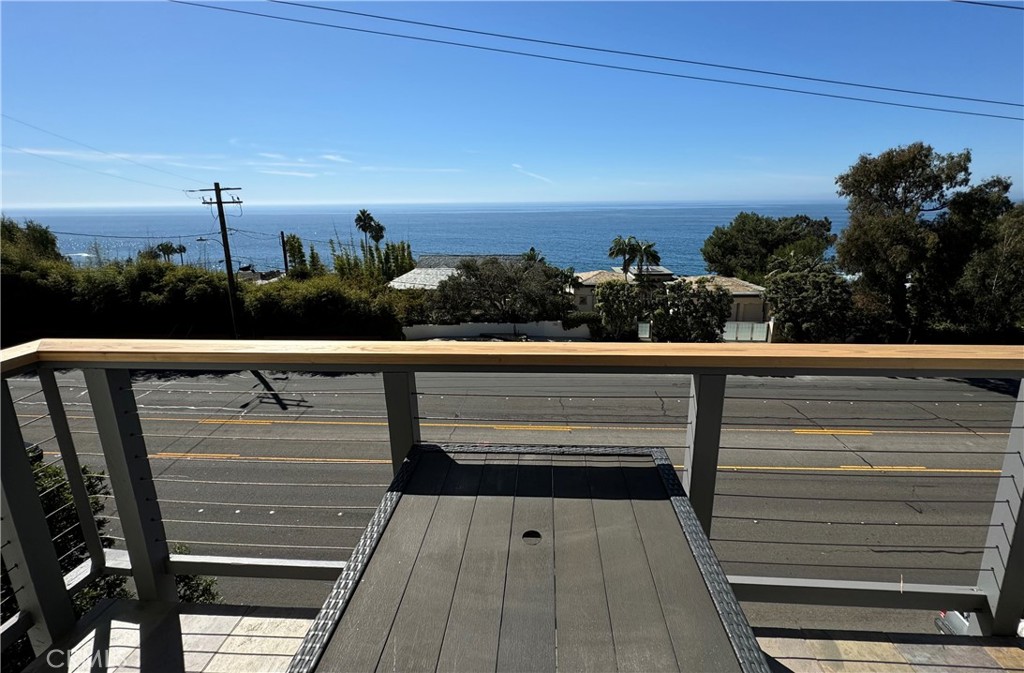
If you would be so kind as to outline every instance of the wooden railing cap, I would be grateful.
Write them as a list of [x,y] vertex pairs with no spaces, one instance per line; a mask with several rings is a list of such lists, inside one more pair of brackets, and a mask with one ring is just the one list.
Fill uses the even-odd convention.
[[796,370],[906,371],[908,375],[926,371],[1001,372],[1010,377],[1024,376],[1024,346],[896,345],[828,344],[535,342],[227,340],[50,339],[45,339],[2,350],[2,370],[4,377],[33,365],[106,365],[129,364],[152,368],[249,366],[269,369],[348,365],[361,368],[386,367],[475,367],[486,368],[523,367],[596,368],[634,368],[647,369],[672,368],[719,369],[741,373],[745,370],[777,370],[781,375]]

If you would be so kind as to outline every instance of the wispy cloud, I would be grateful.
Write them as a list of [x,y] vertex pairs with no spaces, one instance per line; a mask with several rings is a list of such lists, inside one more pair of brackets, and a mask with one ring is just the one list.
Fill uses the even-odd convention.
[[312,178],[317,177],[316,173],[303,172],[297,171],[264,170],[257,171],[264,174],[273,175]]
[[281,168],[321,168],[326,166],[323,164],[310,163],[303,160],[295,161],[251,161],[245,162],[245,165],[260,168],[260,167]]
[[334,162],[343,163],[352,163],[352,161],[342,156],[335,154],[322,154],[319,158],[330,161]]
[[198,170],[219,171],[224,171],[229,170],[222,166],[215,166],[169,161],[167,164],[171,166],[182,168]]
[[270,159],[280,159],[282,160],[286,158],[284,155],[276,153],[260,152],[256,154],[258,156]]
[[375,166],[360,166],[359,170],[365,172],[382,172],[405,173],[460,173],[465,171],[460,168],[427,168],[405,167]]
[[519,163],[514,163],[510,165],[518,172],[522,174],[544,182],[550,184],[554,184],[554,182],[548,178],[544,176],[525,170]]
[[180,156],[151,153],[134,153],[116,152],[106,153],[83,150],[72,150],[45,148],[22,147],[17,149],[25,152],[43,156],[58,157],[81,161],[104,162],[110,162],[122,160],[135,161],[167,161],[181,158]]

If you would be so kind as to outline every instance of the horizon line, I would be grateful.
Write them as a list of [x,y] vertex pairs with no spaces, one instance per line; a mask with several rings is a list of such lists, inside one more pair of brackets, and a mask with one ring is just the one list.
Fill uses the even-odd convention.
[[[250,208],[267,208],[300,207],[304,208],[353,207],[368,208],[402,206],[497,206],[576,205],[618,205],[639,204],[662,205],[717,205],[730,206],[735,205],[788,204],[846,204],[846,199],[817,197],[813,198],[756,198],[743,200],[731,199],[635,199],[516,201],[400,201],[374,202],[370,201],[348,202],[266,202],[244,203]],[[94,203],[42,204],[35,203],[23,204],[0,204],[0,211],[53,210],[136,209],[168,209],[183,210],[195,208],[195,203],[182,204],[176,203]]]

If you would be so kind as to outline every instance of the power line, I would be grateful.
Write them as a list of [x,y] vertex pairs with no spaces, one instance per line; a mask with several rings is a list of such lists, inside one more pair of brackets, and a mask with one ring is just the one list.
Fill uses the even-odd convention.
[[[283,0],[267,0],[272,3],[306,8],[433,28],[524,42],[618,55],[759,74],[822,83],[915,95],[1024,108],[1024,104],[992,100],[973,97],[928,92],[807,76],[759,69],[657,55],[548,40],[464,28],[385,16]],[[1015,9],[1019,8],[995,5]],[[954,0],[963,2],[968,0]]]
[[356,28],[327,23],[266,14],[181,0],[167,0],[172,3],[237,14],[253,16],[299,24],[308,25],[443,45],[460,47],[489,52],[520,56],[626,72],[640,73],[673,78],[717,83],[820,97],[869,103],[887,106],[1007,120],[1022,122],[1024,118],[994,114],[902,103],[768,85],[682,74],[544,55],[521,51],[476,45],[445,40]]
[[951,0],[954,2],[965,4],[976,5],[990,7],[1013,10],[1024,11],[1024,5],[1020,6],[1014,6],[988,2],[984,2],[977,0]]
[[21,148],[13,147],[2,143],[2,147],[10,150],[19,152],[57,163],[100,175],[127,181],[177,192],[181,192],[181,189],[152,183],[92,169],[76,164],[64,161],[58,159]]
[[54,234],[66,236],[86,236],[92,238],[105,238],[129,240],[170,240],[176,238],[184,238],[199,237],[217,234],[217,231],[189,234],[173,234],[165,236],[137,236],[104,234],[96,234],[50,230]]
[[99,153],[113,157],[118,159],[147,169],[194,182],[206,183],[200,180],[148,165],[120,155],[105,151],[77,140],[56,133],[16,118],[4,113],[0,113],[3,118],[7,119],[52,136],[78,145]]

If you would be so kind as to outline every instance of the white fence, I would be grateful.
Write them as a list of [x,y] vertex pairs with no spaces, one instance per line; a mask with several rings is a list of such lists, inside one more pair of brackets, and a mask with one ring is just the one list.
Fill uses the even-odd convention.
[[729,321],[726,324],[723,336],[723,340],[729,342],[764,342],[769,341],[769,323],[757,322],[747,322]]

